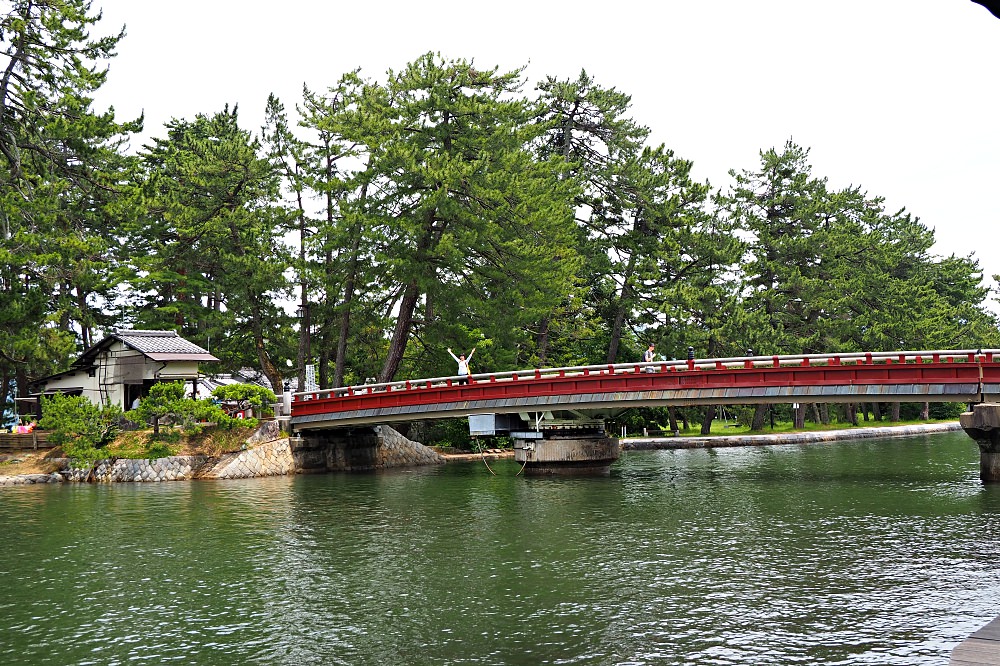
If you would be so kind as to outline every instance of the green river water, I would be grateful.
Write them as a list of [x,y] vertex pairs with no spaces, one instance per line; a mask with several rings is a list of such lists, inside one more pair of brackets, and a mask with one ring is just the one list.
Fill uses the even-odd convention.
[[895,664],[947,664],[951,649],[1000,612],[1000,488],[979,483],[977,445],[961,432],[909,438],[799,445],[625,453],[607,478],[563,479],[524,478],[513,461],[465,463],[373,474],[339,474],[247,480],[103,485],[73,484],[0,488],[0,662],[31,664]]

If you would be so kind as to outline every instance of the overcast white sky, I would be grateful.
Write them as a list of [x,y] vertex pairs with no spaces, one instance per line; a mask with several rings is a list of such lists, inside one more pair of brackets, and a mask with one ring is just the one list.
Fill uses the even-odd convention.
[[936,231],[938,254],[976,255],[987,277],[1000,273],[1000,84],[1000,21],[969,0],[671,0],[454,2],[352,1],[94,0],[107,31],[125,25],[127,32],[96,106],[114,105],[120,121],[146,113],[146,136],[163,136],[163,124],[172,117],[188,119],[238,103],[243,127],[259,131],[268,92],[275,92],[292,112],[304,86],[323,91],[346,72],[360,66],[364,77],[379,81],[428,50],[509,71],[525,64],[530,87],[548,75],[573,79],[585,68],[600,84],[632,95],[634,119],[652,129],[652,139],[694,162],[694,175],[720,189],[730,186],[729,169],[754,169],[761,149],[780,147],[790,138],[809,149],[813,172],[837,188],[854,185],[883,198],[891,212],[904,207]]

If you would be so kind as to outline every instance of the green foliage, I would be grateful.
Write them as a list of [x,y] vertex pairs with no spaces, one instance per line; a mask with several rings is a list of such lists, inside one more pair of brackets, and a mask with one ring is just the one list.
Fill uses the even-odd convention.
[[0,348],[0,390],[5,397],[15,391],[24,397],[29,380],[67,368],[77,343],[76,331],[86,346],[93,328],[110,324],[112,313],[93,304],[115,300],[113,270],[121,240],[113,211],[120,202],[121,187],[129,180],[130,159],[121,147],[131,132],[141,130],[141,120],[119,125],[111,112],[95,113],[91,107],[94,94],[105,82],[107,71],[104,62],[111,57],[124,32],[94,39],[90,33],[101,16],[88,0],[10,1],[0,12],[0,47],[6,70],[0,90]]
[[421,443],[430,446],[450,447],[459,449],[472,450],[473,444],[469,432],[468,418],[429,421],[423,423],[420,432]]
[[271,410],[271,405],[275,403],[277,399],[273,391],[265,387],[254,384],[230,384],[220,386],[213,390],[211,395],[219,400],[245,402],[254,408],[254,414],[268,414]]
[[254,427],[260,422],[256,419],[238,419],[228,416],[221,407],[215,404],[209,399],[195,400],[184,396],[184,384],[180,382],[154,384],[151,388],[149,394],[134,411],[139,418],[153,424],[155,436],[160,434],[160,424],[167,424],[178,427],[182,433],[192,434],[201,432],[204,423],[215,423],[220,429],[229,430],[243,426]]
[[782,150],[761,151],[759,169],[732,173],[736,186],[715,199],[732,226],[747,240],[747,253],[739,270],[742,298],[716,333],[732,354],[751,347],[759,353],[777,354],[989,347],[997,343],[997,320],[982,306],[988,292],[980,286],[982,276],[975,261],[952,256],[941,260],[929,253],[934,243],[934,232],[903,211],[888,214],[880,197],[872,197],[855,186],[834,192],[823,178],[813,177],[807,150],[789,140]]
[[[573,290],[581,260],[575,250],[572,199],[577,185],[565,176],[565,161],[557,155],[540,161],[531,146],[546,129],[536,122],[538,109],[521,94],[521,70],[502,72],[427,53],[389,76],[384,86],[346,79],[324,100],[310,95],[308,123],[321,133],[323,150],[316,149],[312,186],[329,197],[344,195],[338,208],[327,207],[328,222],[317,227],[312,257],[330,257],[332,247],[343,248],[342,260],[326,260],[314,284],[329,302],[344,303],[328,320],[339,328],[325,332],[342,350],[346,330],[354,335],[355,375],[390,379],[400,372],[408,376],[440,373],[444,348],[461,346],[461,330],[485,329],[496,342],[494,362],[505,367],[513,364],[533,322]],[[329,166],[337,145],[355,146],[364,168],[351,178]],[[351,326],[347,316],[365,313],[368,321]],[[354,293],[367,283],[371,292],[359,301]],[[371,349],[375,364],[362,356]],[[379,372],[364,369],[380,363]]]
[[[89,108],[121,35],[88,37],[99,16],[85,0],[12,1],[0,19],[0,48],[14,66],[0,96],[0,391],[23,395],[32,380],[66,368],[72,355],[114,322],[173,328],[219,355],[226,369],[257,365],[277,388],[285,360],[297,357],[300,379],[306,364],[318,364],[320,384],[447,374],[454,369],[444,350],[477,348],[473,372],[636,359],[649,341],[666,357],[683,358],[690,344],[699,357],[775,353],[999,347],[1000,333],[973,257],[936,257],[933,230],[904,211],[887,212],[881,199],[853,187],[836,190],[812,172],[807,149],[793,143],[761,152],[755,167],[732,173],[733,185],[713,196],[709,184],[692,178],[693,164],[664,145],[646,145],[652,133],[629,116],[630,96],[583,73],[573,79],[546,78],[527,96],[523,68],[506,71],[428,52],[377,82],[347,71],[325,92],[304,89],[296,137],[279,100],[270,97],[260,139],[240,125],[236,107],[171,121],[134,157],[123,146],[142,121],[119,124],[112,115]],[[185,400],[176,388],[156,388],[138,412],[158,430],[162,421],[192,433],[209,421],[231,429],[244,424],[205,402]],[[223,400],[245,400],[265,414],[275,396],[244,384],[215,392]],[[300,321],[281,310],[291,293],[306,306]],[[754,410],[734,410],[740,420],[751,420]]]
[[[928,413],[929,418],[933,420],[957,420],[960,414],[966,411],[968,407],[965,403],[952,403],[930,403]],[[905,421],[910,421],[919,419],[923,407],[922,403],[902,403],[900,407],[900,418]]]
[[117,458],[134,459],[153,459],[177,455],[180,449],[178,444],[180,440],[180,432],[174,432],[170,438],[163,434],[158,437],[150,437],[147,431],[133,431],[121,432],[114,442],[108,448],[108,453]]
[[43,417],[39,422],[39,427],[51,431],[48,440],[62,448],[67,457],[79,462],[91,463],[107,456],[106,448],[119,431],[119,425],[123,417],[122,408],[111,405],[101,408],[82,396],[66,396],[62,394],[56,394],[51,397],[42,398]]
[[166,125],[167,137],[157,138],[142,155],[141,206],[144,214],[136,216],[128,232],[129,245],[127,282],[137,296],[134,317],[145,327],[178,327],[184,336],[206,345],[211,338],[213,352],[229,367],[258,365],[274,385],[281,386],[282,378],[271,356],[285,351],[279,341],[291,333],[287,318],[274,297],[286,289],[284,273],[291,259],[282,239],[289,216],[280,203],[278,170],[261,152],[260,142],[239,126],[237,109],[226,107],[218,114],[199,114],[192,120],[173,119]]

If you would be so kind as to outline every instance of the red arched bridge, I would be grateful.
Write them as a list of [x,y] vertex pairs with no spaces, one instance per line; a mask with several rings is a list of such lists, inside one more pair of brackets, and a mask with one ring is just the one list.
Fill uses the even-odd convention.
[[472,375],[466,385],[454,376],[361,385],[294,394],[291,406],[291,426],[294,431],[359,426],[401,421],[458,417],[476,414],[541,413],[559,410],[596,415],[638,406],[820,402],[976,402],[1000,400],[1000,350],[957,351],[953,350],[740,357],[522,370]]
[[453,376],[355,386],[300,393],[290,396],[290,425],[299,441],[328,439],[334,432],[393,422],[470,416],[470,430],[475,434],[511,434],[516,458],[531,474],[606,473],[621,453],[618,440],[605,434],[604,421],[629,407],[713,404],[762,404],[812,402],[976,402],[975,408],[961,417],[963,429],[979,443],[982,480],[1000,482],[1000,403],[1000,350],[957,350],[744,357],[600,365],[485,373],[466,378]]

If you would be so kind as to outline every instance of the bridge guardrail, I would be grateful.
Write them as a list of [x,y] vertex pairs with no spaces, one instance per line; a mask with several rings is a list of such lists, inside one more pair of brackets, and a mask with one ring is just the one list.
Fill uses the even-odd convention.
[[[647,372],[680,372],[766,368],[787,368],[820,366],[945,363],[968,363],[991,364],[1000,363],[1000,350],[988,349],[984,350],[937,350],[882,352],[860,352],[794,355],[767,355],[609,364],[547,368],[538,368],[474,374],[468,377],[470,384],[525,381],[569,377],[624,374]],[[457,386],[464,376],[446,376],[359,385],[292,394],[293,404],[314,400],[358,396],[400,391],[419,391],[424,389]]]

